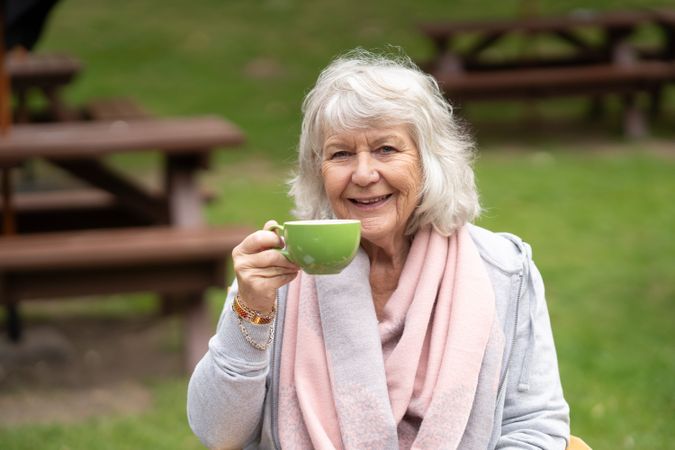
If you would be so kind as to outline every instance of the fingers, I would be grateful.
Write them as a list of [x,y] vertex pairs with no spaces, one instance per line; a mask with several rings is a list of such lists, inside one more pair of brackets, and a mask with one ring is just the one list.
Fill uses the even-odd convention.
[[241,295],[251,307],[266,310],[270,309],[274,303],[277,289],[293,280],[297,275],[299,267],[285,258],[278,250],[283,247],[283,241],[275,232],[268,230],[277,223],[272,220],[266,223],[263,230],[257,231],[246,237],[232,252],[234,267]]
[[267,230],[270,231],[273,226],[278,226],[279,224],[274,220],[268,220],[263,227],[263,230]]
[[252,254],[241,254],[233,257],[235,271],[238,272],[246,270],[254,270],[262,276],[273,276],[281,274],[296,272],[300,268],[289,261],[277,250],[272,249]]
[[[288,261],[277,250],[269,250],[253,255],[242,255],[234,260],[234,266],[240,293],[248,305],[257,310],[268,311],[272,309],[276,298],[276,290],[289,283],[297,276],[299,268]],[[279,257],[283,261],[281,265],[275,262]]]
[[238,254],[255,254],[270,249],[283,247],[283,241],[276,233],[266,230],[259,230],[246,237],[234,250]]

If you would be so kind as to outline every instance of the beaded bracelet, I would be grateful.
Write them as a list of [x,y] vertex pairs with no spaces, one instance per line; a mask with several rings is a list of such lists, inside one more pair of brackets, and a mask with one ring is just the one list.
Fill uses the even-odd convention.
[[266,342],[262,343],[257,342],[251,337],[244,324],[242,317],[238,317],[238,322],[239,328],[246,341],[252,346],[258,350],[265,351],[274,340],[274,334],[275,330],[274,323],[271,324],[269,329],[268,336]]

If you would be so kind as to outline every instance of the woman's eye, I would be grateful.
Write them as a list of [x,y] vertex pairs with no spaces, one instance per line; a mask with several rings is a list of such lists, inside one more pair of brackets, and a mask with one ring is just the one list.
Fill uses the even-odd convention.
[[330,159],[342,159],[346,158],[350,156],[350,153],[347,151],[338,151],[331,154]]
[[388,154],[397,152],[396,151],[396,149],[394,147],[390,146],[383,146],[379,148],[379,152],[383,154]]

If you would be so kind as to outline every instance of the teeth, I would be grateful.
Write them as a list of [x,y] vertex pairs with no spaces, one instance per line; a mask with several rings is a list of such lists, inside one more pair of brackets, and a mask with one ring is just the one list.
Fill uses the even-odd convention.
[[364,204],[370,204],[378,202],[387,198],[387,195],[386,195],[384,196],[383,196],[371,199],[363,200],[356,200],[357,203]]

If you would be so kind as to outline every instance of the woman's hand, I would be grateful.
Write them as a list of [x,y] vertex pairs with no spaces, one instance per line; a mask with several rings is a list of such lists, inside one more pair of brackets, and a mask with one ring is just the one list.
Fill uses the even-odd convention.
[[283,241],[277,234],[269,230],[271,226],[276,225],[277,221],[271,220],[265,224],[264,229],[247,236],[232,252],[235,273],[237,278],[240,298],[250,308],[264,313],[271,312],[275,303],[277,289],[293,280],[297,275],[300,268],[286,259],[277,249],[283,247]]

